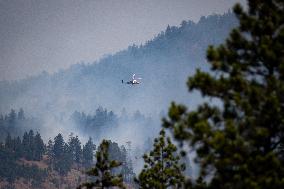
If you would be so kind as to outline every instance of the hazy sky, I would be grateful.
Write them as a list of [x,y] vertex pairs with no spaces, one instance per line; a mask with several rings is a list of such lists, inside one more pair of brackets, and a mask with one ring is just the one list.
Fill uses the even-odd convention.
[[33,75],[45,70],[52,73],[53,72],[79,62],[92,62],[99,59],[105,54],[114,53],[125,48],[134,43],[139,45],[152,38],[161,31],[165,29],[167,25],[179,25],[182,20],[189,20],[198,21],[200,16],[215,13],[224,13],[237,2],[245,4],[245,0],[0,0],[0,80],[20,79],[29,75]]

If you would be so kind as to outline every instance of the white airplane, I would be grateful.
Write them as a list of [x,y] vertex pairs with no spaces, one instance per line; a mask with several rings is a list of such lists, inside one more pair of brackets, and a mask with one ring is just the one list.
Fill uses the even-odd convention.
[[[140,80],[143,78],[137,78],[136,79],[135,74],[133,74],[132,79],[132,80],[126,82],[126,84],[131,84],[132,85],[136,84],[140,84],[140,83],[139,79]],[[123,83],[124,83],[123,79],[122,82]]]

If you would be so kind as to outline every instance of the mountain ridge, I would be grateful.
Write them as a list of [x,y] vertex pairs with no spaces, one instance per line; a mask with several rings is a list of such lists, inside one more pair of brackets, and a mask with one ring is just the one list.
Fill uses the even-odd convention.
[[[206,17],[202,17],[197,23],[190,21],[183,21],[179,27],[175,26],[168,26],[166,30],[160,33],[155,37],[144,44],[139,46],[135,45],[130,46],[126,49],[105,57],[92,63],[81,63],[75,64],[64,70],[59,71],[53,74],[43,72],[39,75],[30,77],[22,80],[11,82],[0,81],[1,112],[7,112],[9,109],[22,107],[29,112],[35,109],[38,113],[44,110],[48,112],[70,112],[77,110],[92,111],[92,107],[102,105],[117,112],[125,107],[132,112],[139,109],[144,113],[157,113],[166,108],[171,100],[179,100],[184,101],[187,97],[185,84],[187,76],[194,72],[196,68],[209,69],[205,64],[205,50],[209,44],[215,45],[223,42],[224,38],[231,29],[237,22],[233,14],[229,12],[222,15],[211,15]],[[121,86],[121,79],[127,80],[135,73],[143,78],[141,85],[137,87]]]

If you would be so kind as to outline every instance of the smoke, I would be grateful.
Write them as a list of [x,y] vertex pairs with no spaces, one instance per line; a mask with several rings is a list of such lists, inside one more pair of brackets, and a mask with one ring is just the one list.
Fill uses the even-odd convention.
[[[90,136],[97,145],[104,138],[109,139],[122,145],[131,140],[133,152],[133,162],[137,162],[135,170],[139,170],[141,166],[141,157],[146,148],[145,143],[148,138],[152,139],[157,136],[161,126],[160,115],[162,111],[166,113],[172,100],[187,105],[191,111],[204,100],[199,93],[195,92],[188,94],[186,83],[188,76],[192,76],[196,69],[209,70],[205,60],[205,51],[209,44],[218,44],[222,42],[227,34],[236,23],[236,19],[230,12],[228,14],[203,17],[197,24],[190,21],[180,27],[170,27],[152,40],[148,41],[145,45],[139,47],[134,45],[113,55],[106,56],[97,62],[76,64],[65,70],[61,70],[53,74],[43,73],[39,75],[12,82],[0,82],[0,112],[7,112],[12,108],[23,108],[27,114],[41,120],[41,124],[27,126],[27,129],[36,128],[41,134],[45,141],[52,139],[59,133],[62,133],[66,141],[70,133],[75,133],[84,144]],[[96,132],[86,130],[84,125],[79,125],[70,118],[74,111],[85,112],[93,115],[100,104],[109,111],[113,111],[117,115],[124,107],[126,111],[126,116],[120,115],[116,124],[106,124]],[[141,84],[135,86],[122,84],[120,80],[130,78],[134,72],[142,78]],[[211,103],[220,103],[214,99]],[[139,110],[140,115],[135,111]]]

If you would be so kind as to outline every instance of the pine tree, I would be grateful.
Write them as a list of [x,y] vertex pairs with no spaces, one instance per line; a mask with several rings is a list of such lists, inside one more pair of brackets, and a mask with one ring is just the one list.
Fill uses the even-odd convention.
[[63,138],[61,134],[60,133],[54,138],[54,142],[53,151],[54,157],[55,159],[59,159],[63,156],[64,152],[64,145],[65,143]]
[[170,137],[166,138],[164,130],[161,130],[159,138],[155,139],[153,147],[155,148],[148,154],[144,154],[143,158],[145,162],[144,167],[139,176],[136,180],[141,188],[146,189],[157,189],[176,188],[180,188],[183,186],[184,178],[182,172],[185,168],[185,164],[180,164],[180,158],[177,153],[177,147],[171,142]]
[[46,147],[46,151],[48,158],[48,162],[50,166],[53,162],[54,156],[53,146],[53,143],[51,139],[50,138]]
[[30,130],[29,133],[25,132],[23,136],[22,144],[23,152],[23,156],[28,160],[34,160],[35,154],[35,147],[34,138],[34,134],[33,130]]
[[93,161],[93,156],[95,148],[96,148],[94,144],[93,143],[91,138],[89,138],[89,139],[85,145],[83,147],[82,157],[83,165],[86,167],[92,166],[91,165]]
[[39,133],[37,133],[34,138],[34,155],[33,159],[37,161],[38,161],[42,160],[42,157],[44,153],[45,149],[44,143]]
[[110,161],[111,160],[117,160],[121,162],[123,161],[123,159],[120,147],[119,147],[118,143],[110,141],[109,140],[109,145],[108,152]]
[[99,147],[97,152],[96,153],[96,163],[95,167],[88,171],[87,170],[87,174],[90,176],[95,176],[96,178],[94,182],[90,182],[84,183],[77,188],[84,188],[84,187],[88,189],[97,188],[101,188],[103,189],[109,187],[116,186],[120,188],[125,188],[123,184],[123,182],[122,175],[112,175],[111,172],[112,169],[120,166],[121,164],[122,163],[115,160],[110,160],[109,157],[109,149],[110,141],[104,140],[103,140]]
[[56,164],[57,168],[57,169],[61,176],[62,175],[66,175],[71,169],[71,168],[73,161],[72,156],[72,152],[70,147],[66,142],[64,145],[62,157],[61,156],[59,160],[58,158],[57,165]]
[[11,151],[13,151],[13,147],[14,147],[13,141],[11,136],[9,132],[5,140],[5,148]]
[[[61,175],[65,175],[70,171],[72,164],[73,160],[72,159],[72,151],[70,147],[67,143],[64,142],[63,136],[59,133],[54,139],[54,141],[53,150],[51,155],[53,155],[52,161],[54,170],[55,170]],[[52,145],[51,143],[50,145]]]
[[197,152],[197,160],[200,164],[201,169],[200,176],[194,187],[201,188],[284,188],[284,163],[278,149],[284,141],[284,100],[283,96],[284,92],[284,2],[279,0],[266,1],[262,0],[249,0],[247,13],[239,4],[234,7],[234,11],[240,22],[240,26],[232,31],[225,43],[215,48],[210,46],[207,52],[207,58],[211,66],[211,72],[205,72],[198,70],[193,77],[190,77],[187,83],[190,91],[199,90],[203,96],[208,97],[220,105],[215,105],[206,103],[200,104],[196,111],[190,111],[183,105],[172,104],[168,114],[169,118],[164,120],[164,126],[172,130],[175,138],[181,142],[187,144]]
[[25,157],[25,159],[28,155],[28,153],[32,153],[28,150],[30,149],[29,146],[29,137],[27,132],[25,132],[23,136],[22,143],[23,157]]
[[15,123],[17,118],[17,115],[14,109],[11,109],[11,110],[8,116],[10,127],[15,127]]
[[22,143],[20,137],[18,136],[15,140],[14,150],[15,152],[16,158],[22,157],[23,156],[23,152]]
[[80,163],[82,158],[82,154],[81,143],[78,137],[79,136],[74,137],[72,132],[69,136],[69,140],[68,144],[71,152],[72,160],[77,163]]

